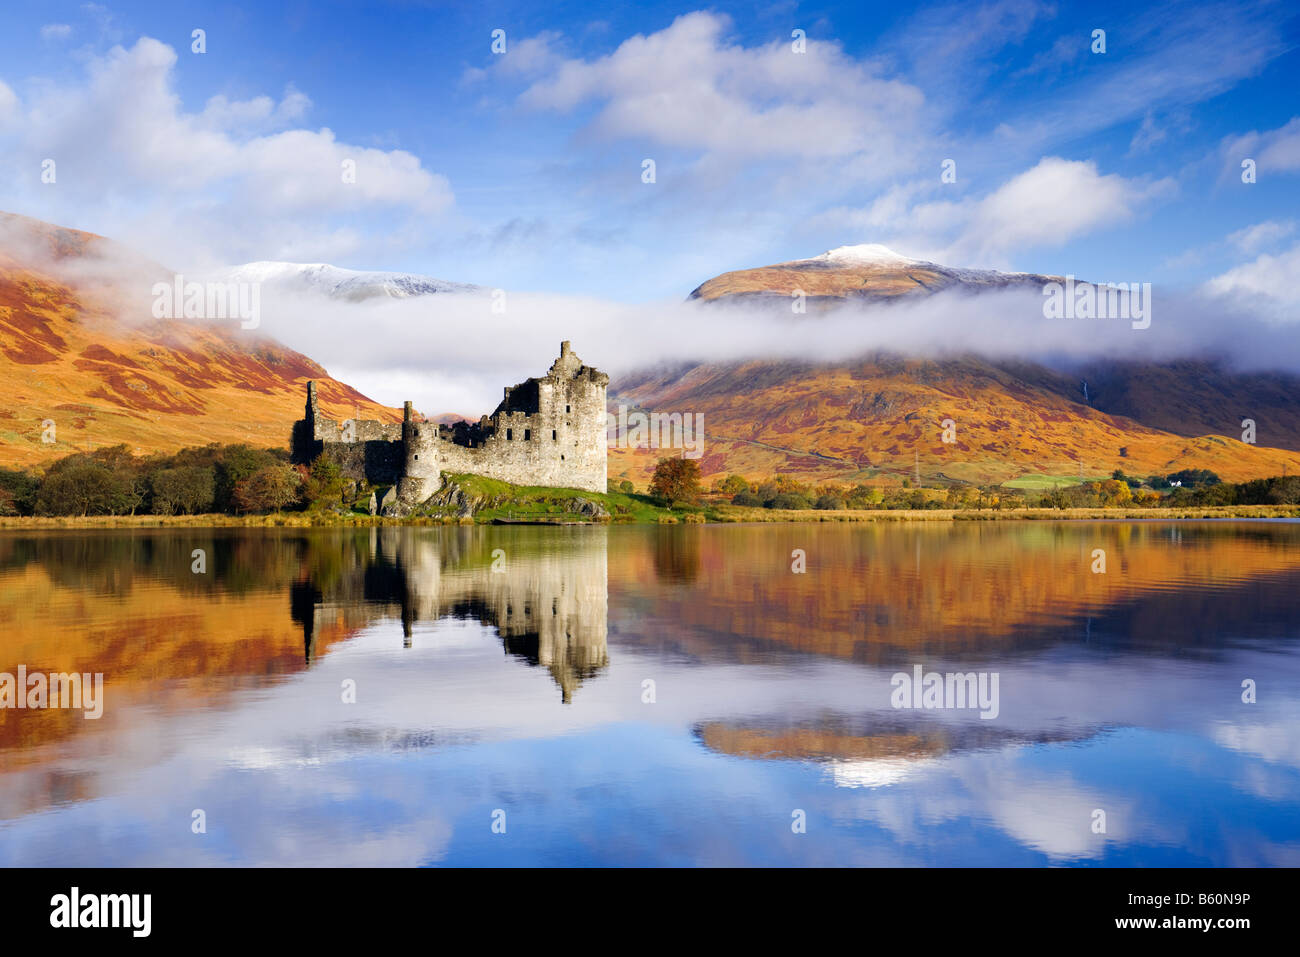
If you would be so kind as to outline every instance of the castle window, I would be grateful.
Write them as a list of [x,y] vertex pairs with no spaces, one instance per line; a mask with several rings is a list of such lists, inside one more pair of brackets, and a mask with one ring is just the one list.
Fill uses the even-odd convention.
[[561,461],[564,461],[565,459],[565,458],[564,454],[561,454]]
[[557,430],[552,429],[552,435],[553,441],[558,439],[557,438]]
[[570,405],[566,404],[565,410],[567,414],[571,412],[571,408]]
[[506,431],[506,438],[508,441],[513,439],[512,433],[512,429],[508,428]]
[[418,453],[414,455],[414,459],[417,460],[418,460]]
[[524,429],[524,440],[529,441],[531,437],[531,429]]

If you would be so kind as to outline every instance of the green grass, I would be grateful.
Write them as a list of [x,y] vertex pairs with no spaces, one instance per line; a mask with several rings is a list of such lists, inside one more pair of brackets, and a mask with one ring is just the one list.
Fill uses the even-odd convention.
[[[609,514],[609,520],[616,523],[654,523],[692,520],[689,516],[700,516],[696,520],[711,518],[707,508],[666,508],[646,495],[617,493],[598,493],[573,489],[533,486],[515,486],[503,481],[467,474],[445,475],[446,482],[460,490],[470,500],[477,503],[473,518],[479,522],[489,522],[497,518],[536,520],[577,521],[594,521],[578,509],[583,501],[599,503]],[[417,510],[422,514],[448,513],[453,510],[433,508]]]
[[1032,490],[1045,490],[1070,486],[1109,477],[1110,476],[1086,476],[1082,478],[1076,475],[1061,475],[1031,474],[1018,477],[1002,483],[1004,487],[1015,489]]

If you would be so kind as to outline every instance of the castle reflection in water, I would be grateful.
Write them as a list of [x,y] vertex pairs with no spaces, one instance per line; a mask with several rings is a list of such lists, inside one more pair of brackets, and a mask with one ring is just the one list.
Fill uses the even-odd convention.
[[472,620],[495,629],[507,653],[549,671],[567,704],[582,683],[607,666],[608,588],[606,529],[600,528],[557,529],[539,538],[536,530],[438,529],[424,536],[407,529],[377,527],[361,532],[340,550],[338,540],[321,541],[318,548],[309,540],[304,556],[302,576],[290,588],[292,617],[303,629],[306,663],[311,666],[323,622],[340,623],[350,630],[381,620],[401,620],[404,647],[413,647],[417,624],[449,619]]

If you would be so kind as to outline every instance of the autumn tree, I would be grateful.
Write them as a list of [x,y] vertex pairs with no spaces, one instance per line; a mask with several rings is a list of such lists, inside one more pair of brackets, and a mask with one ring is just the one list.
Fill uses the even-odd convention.
[[345,497],[345,482],[339,465],[321,454],[312,463],[310,467],[299,465],[293,467],[300,477],[299,498],[304,505],[311,506],[319,503],[323,505],[339,505]]
[[1128,505],[1132,497],[1131,490],[1126,482],[1116,479],[1108,479],[1095,484],[1097,489],[1097,493],[1100,498],[1100,504],[1104,507]]
[[122,514],[130,509],[128,484],[122,476],[106,465],[83,459],[68,466],[51,470],[42,483],[36,497],[35,512],[42,515],[97,515]]
[[237,508],[242,512],[256,512],[277,510],[297,501],[301,476],[290,466],[278,464],[261,468],[236,484],[234,490],[234,500]]
[[751,484],[745,477],[735,474],[730,474],[714,486],[719,492],[730,496],[734,496],[740,493],[749,493],[751,490]]
[[236,488],[258,471],[281,464],[270,450],[260,450],[241,444],[221,448],[216,465],[215,493],[217,509],[223,511],[242,510],[236,495]]
[[650,494],[670,504],[694,504],[699,498],[701,491],[701,475],[698,463],[694,459],[679,458],[663,458],[657,463],[649,488]]
[[0,468],[0,515],[31,515],[34,511],[37,493],[40,483],[36,477],[24,471]]
[[212,467],[188,466],[186,467],[161,469],[153,475],[151,483],[153,498],[153,510],[155,514],[165,515],[176,514],[198,514],[212,509],[215,493],[215,475]]

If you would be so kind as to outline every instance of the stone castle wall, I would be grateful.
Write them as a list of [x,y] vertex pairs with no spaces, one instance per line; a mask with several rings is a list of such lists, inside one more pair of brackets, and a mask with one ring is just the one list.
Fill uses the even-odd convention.
[[[558,550],[516,529],[458,528],[439,535],[403,536],[398,528],[370,528],[368,546],[343,550],[342,566],[318,582],[307,582],[294,617],[303,624],[309,656],[322,619],[334,620],[340,613],[364,616],[365,622],[378,617],[401,618],[406,647],[411,647],[415,623],[436,621],[449,617],[472,618],[496,630],[507,652],[549,670],[567,703],[585,680],[608,666],[608,611],[607,530],[602,528],[565,528],[565,546]],[[498,573],[485,573],[495,560],[495,547],[502,546],[509,557]]]
[[338,464],[345,475],[377,484],[397,484],[400,502],[406,507],[418,505],[441,488],[441,472],[477,474],[519,485],[566,487],[601,492],[606,491],[606,405],[607,375],[583,364],[566,341],[547,375],[507,388],[498,409],[475,425],[454,427],[415,421],[408,401],[403,424],[390,424],[369,420],[340,423],[320,417],[314,383],[309,383],[306,418],[294,427],[294,460],[309,462],[322,453]]
[[309,382],[305,418],[295,424],[291,446],[291,459],[296,464],[309,464],[321,455],[338,465],[343,475],[358,481],[365,480],[377,485],[395,484],[400,480],[405,457],[402,441],[402,424],[356,419],[338,422],[320,416],[315,382]]

